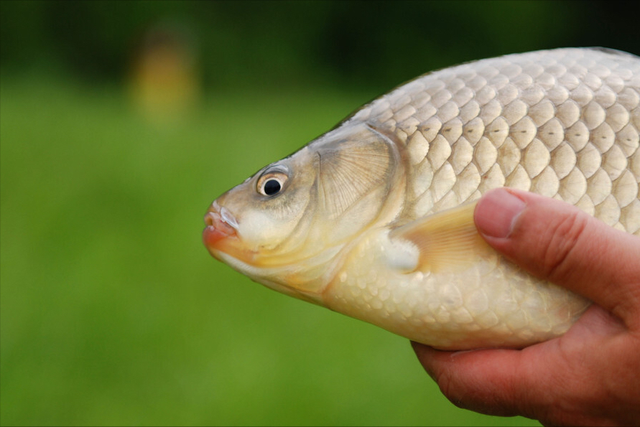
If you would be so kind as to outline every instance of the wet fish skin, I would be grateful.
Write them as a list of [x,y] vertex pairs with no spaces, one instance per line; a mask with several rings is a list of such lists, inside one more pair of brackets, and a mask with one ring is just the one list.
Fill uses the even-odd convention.
[[[490,189],[507,186],[567,201],[615,228],[640,236],[640,202],[637,195],[640,178],[640,58],[622,52],[597,49],[557,49],[486,59],[430,73],[416,79],[369,103],[337,127],[286,159],[272,165],[224,195],[210,209],[204,239],[212,255],[259,282],[280,291],[369,322],[419,342],[447,350],[494,346],[523,347],[564,333],[590,303],[557,286],[533,278],[491,250],[474,231],[472,203]],[[276,166],[285,171],[282,195],[262,200],[254,194],[262,176]],[[221,230],[231,222],[235,231],[227,238],[211,240],[212,230]],[[222,220],[221,207],[231,221]]]
[[640,205],[637,187],[640,174],[640,154],[638,150],[640,67],[640,58],[618,51],[584,49],[558,49],[478,61],[432,73],[404,85],[361,109],[351,120],[365,121],[378,129],[392,134],[404,143],[411,163],[408,200],[414,210],[403,215],[418,217],[437,212],[477,198],[491,188],[506,186],[557,198],[573,204],[616,228],[638,235],[640,231]]

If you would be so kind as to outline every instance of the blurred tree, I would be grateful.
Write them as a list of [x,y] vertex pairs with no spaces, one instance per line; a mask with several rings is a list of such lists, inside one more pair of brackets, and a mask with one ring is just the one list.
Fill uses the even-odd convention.
[[640,54],[636,20],[640,13],[638,2],[491,1],[481,2],[458,1],[438,2],[404,1],[285,1],[273,2],[251,1],[169,1],[163,2],[75,1],[2,1],[0,5],[0,14],[2,18],[0,58],[4,72],[54,65],[92,79],[120,79],[131,62],[131,56],[145,31],[161,22],[178,23],[191,30],[200,48],[205,83],[218,88],[234,81],[255,87],[266,83],[323,81],[330,78],[345,84],[388,87],[389,83],[411,78],[426,71],[462,61],[515,52],[565,46],[605,46]]

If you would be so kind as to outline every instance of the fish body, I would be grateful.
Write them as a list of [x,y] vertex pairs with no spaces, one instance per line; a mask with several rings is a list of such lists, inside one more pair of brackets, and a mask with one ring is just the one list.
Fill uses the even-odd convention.
[[374,324],[416,341],[442,349],[465,349],[496,346],[521,347],[564,334],[591,302],[551,283],[534,278],[493,251],[478,234],[473,223],[474,202],[492,188],[511,187],[567,201],[613,227],[640,236],[640,149],[640,58],[623,52],[601,49],[569,48],[510,55],[477,61],[426,74],[369,103],[334,128],[290,156],[268,166],[217,199],[206,214],[203,241],[213,256],[253,279],[276,290]]

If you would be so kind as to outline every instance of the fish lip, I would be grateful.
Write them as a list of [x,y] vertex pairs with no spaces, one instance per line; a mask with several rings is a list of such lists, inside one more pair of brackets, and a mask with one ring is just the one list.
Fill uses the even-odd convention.
[[217,248],[221,243],[231,237],[237,237],[238,229],[238,222],[231,212],[227,209],[218,205],[215,201],[208,210],[204,217],[204,221],[206,226],[202,234],[204,245],[211,251]]
[[213,226],[217,225],[221,223],[232,228],[237,232],[239,227],[238,221],[232,213],[226,208],[220,206],[215,200],[208,210],[204,217],[204,221],[207,226]]

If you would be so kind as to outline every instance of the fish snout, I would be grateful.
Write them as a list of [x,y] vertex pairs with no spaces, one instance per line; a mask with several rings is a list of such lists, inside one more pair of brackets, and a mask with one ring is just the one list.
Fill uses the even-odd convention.
[[204,245],[210,250],[215,248],[219,242],[233,236],[237,236],[237,231],[238,223],[234,216],[225,208],[219,206],[215,201],[204,216],[204,221],[206,225],[202,235]]

